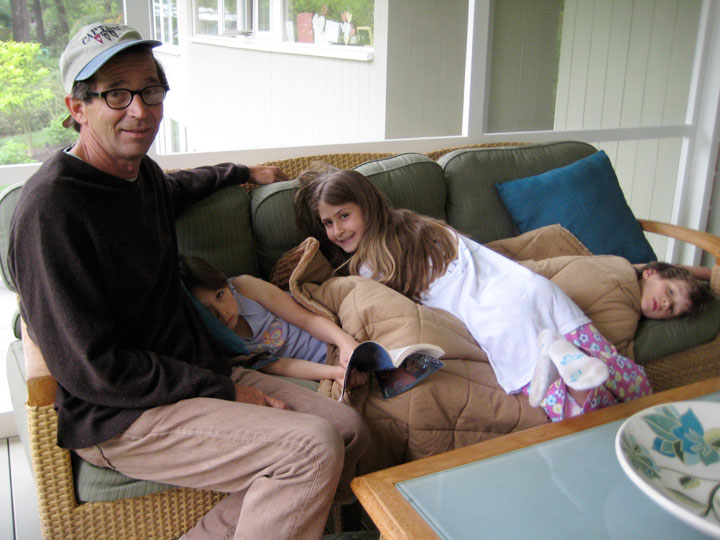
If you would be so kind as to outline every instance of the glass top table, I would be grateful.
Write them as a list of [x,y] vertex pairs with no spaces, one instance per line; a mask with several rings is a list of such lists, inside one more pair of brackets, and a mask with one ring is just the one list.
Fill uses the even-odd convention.
[[[640,491],[623,472],[615,454],[614,442],[616,433],[624,419],[638,411],[659,403],[698,398],[720,402],[720,379],[712,379],[619,405],[557,424],[548,425],[481,443],[357,478],[353,483],[353,489],[368,513],[386,538],[439,538],[454,540],[493,538],[551,538],[555,536],[598,539],[651,538],[708,538],[664,510]],[[499,441],[507,438],[519,439],[515,442]]]

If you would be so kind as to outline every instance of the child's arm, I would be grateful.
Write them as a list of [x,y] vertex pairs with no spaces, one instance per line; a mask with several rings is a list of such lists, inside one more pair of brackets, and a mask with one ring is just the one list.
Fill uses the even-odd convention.
[[336,345],[339,349],[340,366],[345,367],[353,350],[358,344],[355,339],[330,320],[309,311],[299,304],[289,295],[271,283],[249,275],[243,275],[232,279],[233,284],[240,294],[257,302],[277,316],[306,331],[319,340]]
[[[264,373],[317,381],[325,379],[329,379],[334,380],[341,384],[344,382],[345,370],[342,366],[332,366],[325,364],[317,363],[306,360],[294,358],[279,358],[278,360],[260,369]],[[348,380],[347,390],[351,389],[366,383],[368,379],[367,373],[359,372],[353,369]]]
[[260,369],[264,373],[317,381],[324,379],[334,379],[342,384],[345,370],[342,366],[333,366],[312,362],[307,360],[292,358],[279,358],[278,360]]

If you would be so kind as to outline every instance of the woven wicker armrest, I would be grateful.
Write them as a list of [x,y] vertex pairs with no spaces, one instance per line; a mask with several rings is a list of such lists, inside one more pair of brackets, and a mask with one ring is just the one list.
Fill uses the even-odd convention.
[[710,286],[713,292],[720,295],[720,237],[713,234],[671,224],[648,220],[639,219],[639,222],[645,231],[666,236],[692,244],[702,249],[715,258],[715,262],[711,272],[711,277]]

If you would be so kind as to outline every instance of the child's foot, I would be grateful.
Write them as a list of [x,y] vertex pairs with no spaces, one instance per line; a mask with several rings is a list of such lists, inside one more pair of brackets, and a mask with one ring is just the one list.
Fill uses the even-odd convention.
[[566,384],[576,390],[588,390],[601,384],[609,377],[609,370],[606,364],[598,359],[585,354],[571,343],[563,339],[558,339],[551,344],[548,350],[551,359]]
[[552,330],[546,329],[541,331],[538,337],[538,343],[540,351],[540,356],[536,365],[531,382],[529,393],[529,402],[532,407],[538,407],[542,401],[548,388],[559,375],[549,355],[549,346],[560,337]]

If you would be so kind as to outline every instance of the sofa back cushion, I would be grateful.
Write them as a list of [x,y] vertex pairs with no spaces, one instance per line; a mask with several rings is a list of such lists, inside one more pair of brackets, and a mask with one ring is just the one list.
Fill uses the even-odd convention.
[[364,175],[387,196],[394,207],[410,209],[420,214],[447,221],[445,203],[447,196],[447,190],[442,168],[434,161],[428,157],[421,154],[408,153],[371,161],[354,168]]
[[447,185],[447,214],[449,224],[481,243],[518,235],[519,231],[498,195],[495,184],[539,174],[549,170],[565,166],[597,152],[593,146],[587,143],[570,141],[544,144],[498,148],[460,149],[448,153],[438,159],[438,163],[443,169]]
[[[445,209],[446,189],[442,170],[438,164],[424,155],[410,153],[371,161],[359,165],[354,168],[363,174],[388,197],[393,206],[400,208],[408,208],[420,213],[447,221]],[[275,263],[284,253],[296,246],[304,239],[294,224],[293,198],[299,182],[293,181],[260,186],[251,192],[251,201],[252,223],[255,237],[260,276],[267,280]]]
[[189,207],[176,221],[179,253],[199,256],[221,269],[228,277],[243,274],[258,275],[258,263],[255,251],[255,245],[251,223],[250,198],[242,186],[229,186],[214,193]]

